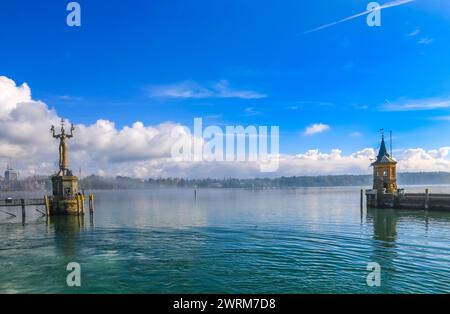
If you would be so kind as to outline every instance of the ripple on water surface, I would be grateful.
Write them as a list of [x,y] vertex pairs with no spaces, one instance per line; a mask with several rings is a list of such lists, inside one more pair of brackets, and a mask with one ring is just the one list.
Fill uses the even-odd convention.
[[[60,217],[47,222],[38,215],[30,216],[26,223],[0,215],[0,293],[50,293],[54,292],[121,293],[145,292],[156,293],[198,293],[202,292],[253,293],[425,293],[450,292],[450,214],[407,211],[375,210],[360,212],[358,189],[311,189],[262,191],[231,190],[199,190],[197,201],[192,198],[192,191],[172,189],[150,191],[96,192],[96,214],[92,223],[87,216],[81,221],[73,217]],[[80,263],[82,268],[82,287],[74,289],[66,287],[66,264],[73,261]],[[381,267],[381,287],[368,287],[366,282],[368,262],[378,262]]]

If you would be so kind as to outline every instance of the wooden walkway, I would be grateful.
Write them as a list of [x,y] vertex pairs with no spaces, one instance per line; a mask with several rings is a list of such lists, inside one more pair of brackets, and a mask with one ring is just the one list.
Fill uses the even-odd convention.
[[[25,223],[26,210],[26,206],[45,206],[45,200],[44,198],[36,199],[12,199],[9,198],[5,199],[1,199],[0,202],[0,208],[3,207],[21,207],[22,211],[22,222]],[[16,215],[7,211],[4,211],[0,209],[0,212],[7,214],[12,217],[16,217]],[[45,213],[36,208],[37,209],[35,210],[44,215],[46,215]]]

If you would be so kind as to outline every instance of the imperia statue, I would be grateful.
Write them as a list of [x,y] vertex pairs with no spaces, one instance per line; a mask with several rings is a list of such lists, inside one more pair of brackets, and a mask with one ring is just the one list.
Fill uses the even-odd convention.
[[59,169],[58,176],[73,176],[69,169],[68,148],[67,139],[73,138],[73,132],[75,129],[71,123],[70,134],[67,134],[64,128],[64,119],[61,119],[61,125],[60,134],[55,134],[55,127],[52,125],[50,130],[54,138],[58,139],[60,140],[59,151]]

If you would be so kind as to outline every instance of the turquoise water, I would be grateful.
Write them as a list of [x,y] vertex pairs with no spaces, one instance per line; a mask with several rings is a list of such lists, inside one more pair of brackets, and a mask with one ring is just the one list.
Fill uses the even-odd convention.
[[[22,225],[20,214],[17,219],[0,212],[0,293],[9,293],[414,293],[450,293],[450,213],[428,213],[421,211],[365,210],[361,213],[359,205],[359,188],[312,188],[276,190],[199,190],[195,201],[192,189],[160,189],[145,191],[96,191],[96,215],[92,222],[88,214],[83,220],[76,217],[59,217],[48,221],[32,208],[27,209],[27,221]],[[81,264],[81,287],[69,288],[66,284],[66,266],[70,261]],[[370,261],[381,265],[381,287],[370,287],[365,283],[368,272],[365,268]],[[432,192],[449,191],[450,187],[434,187]],[[19,214],[19,208],[8,211]],[[37,193],[26,193],[27,198]]]

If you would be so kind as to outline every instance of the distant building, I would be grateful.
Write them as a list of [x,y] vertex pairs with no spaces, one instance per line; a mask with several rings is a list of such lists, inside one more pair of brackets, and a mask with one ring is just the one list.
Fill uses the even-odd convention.
[[13,182],[18,181],[18,179],[19,175],[17,171],[13,170],[13,169],[8,163],[7,168],[4,174],[4,179],[5,183]]
[[373,190],[383,191],[384,190],[388,193],[393,193],[397,191],[397,178],[396,167],[397,163],[387,151],[384,139],[384,135],[382,135],[382,139],[378,155],[376,161],[372,163],[372,165],[374,170],[373,175]]

